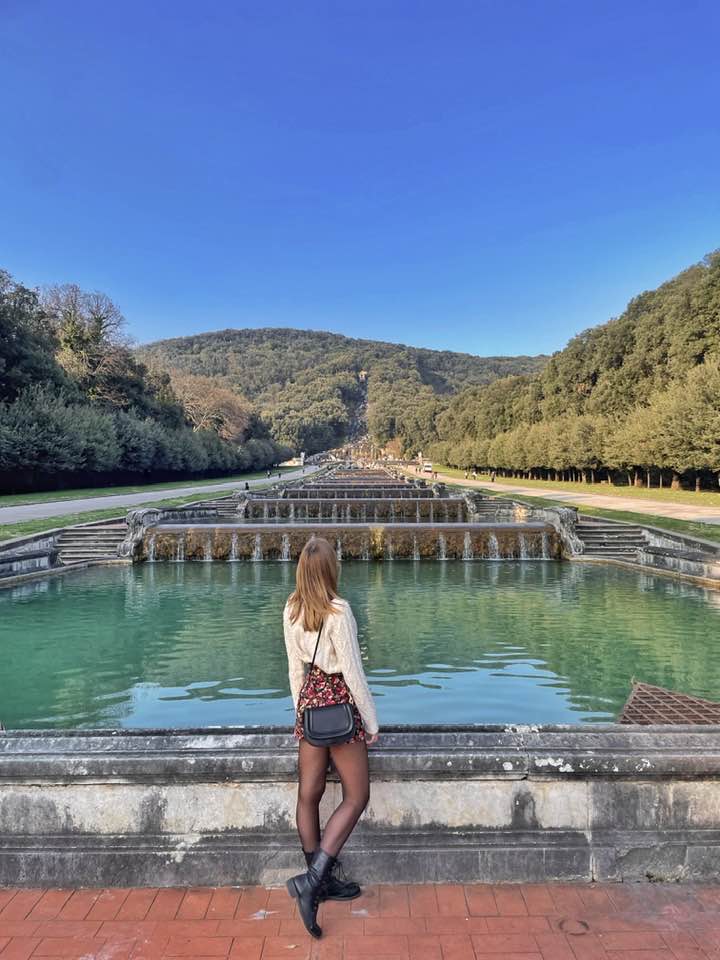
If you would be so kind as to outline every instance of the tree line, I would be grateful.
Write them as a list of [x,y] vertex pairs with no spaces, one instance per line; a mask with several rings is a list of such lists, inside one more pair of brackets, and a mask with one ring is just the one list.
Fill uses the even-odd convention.
[[77,285],[54,286],[37,292],[0,270],[0,491],[13,492],[131,481],[217,475],[269,467],[291,456],[291,449],[272,440],[269,428],[253,407],[209,378],[186,377],[144,364],[137,358],[125,332],[125,319],[115,304],[103,293],[82,291]]
[[620,317],[577,335],[535,375],[503,378],[485,387],[461,391],[426,421],[423,437],[410,432],[403,438],[405,453],[421,448],[436,460],[461,468],[494,469],[505,476],[632,484],[717,489],[720,476],[720,251],[716,251],[658,288],[634,298]]

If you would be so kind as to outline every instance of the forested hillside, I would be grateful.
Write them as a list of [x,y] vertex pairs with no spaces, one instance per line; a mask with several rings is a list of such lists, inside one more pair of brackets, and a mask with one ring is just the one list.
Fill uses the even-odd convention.
[[123,315],[105,294],[84,292],[74,285],[56,286],[40,292],[25,287],[0,269],[0,492],[14,492],[86,484],[100,485],[125,480],[181,478],[194,475],[215,475],[268,466],[286,458],[291,451],[275,443],[257,413],[230,391],[219,389],[214,382],[197,378],[180,378],[176,384],[162,371],[150,371],[134,355],[125,336]]
[[688,482],[717,489],[720,456],[720,250],[656,289],[634,298],[621,316],[575,337],[535,375],[505,378],[485,387],[469,389],[458,394],[433,420],[433,457],[459,467],[490,467],[511,475],[543,478],[624,479],[638,485]]
[[453,394],[463,387],[486,384],[507,375],[536,371],[542,367],[545,357],[479,357],[458,353],[415,348],[321,332],[270,328],[227,330],[157,342],[139,348],[137,355],[149,367],[209,378],[252,402],[269,425],[276,440],[309,453],[335,446],[367,426],[377,441],[385,443],[397,437],[410,451],[431,439],[435,417],[446,407]]

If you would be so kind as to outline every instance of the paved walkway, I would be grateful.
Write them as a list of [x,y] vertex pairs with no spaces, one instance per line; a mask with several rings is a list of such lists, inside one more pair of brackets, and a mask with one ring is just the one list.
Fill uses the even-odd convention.
[[[199,486],[181,486],[154,491],[51,501],[12,507],[0,507],[0,525],[35,519],[117,508],[119,513],[134,506],[172,498],[196,494],[198,499],[202,499],[207,492],[241,489],[245,482],[242,478],[231,481],[226,481]],[[319,468],[308,466],[303,474],[300,469],[282,473],[282,479],[289,480],[311,475]],[[269,482],[265,476],[248,481],[251,488],[278,480],[276,474]]]
[[362,960],[479,960],[718,960],[720,956],[720,886],[636,883],[624,884],[431,885],[369,887],[360,899],[346,904],[331,903],[321,906],[320,919],[325,936],[313,942],[296,916],[295,905],[283,888],[157,889],[0,890],[0,960],[54,957],[88,960],[159,960],[163,958],[231,957],[240,960],[272,960],[285,956],[295,960]]
[[498,491],[505,493],[553,499],[580,506],[589,506],[620,511],[626,511],[712,524],[720,524],[720,507],[714,508],[701,504],[697,506],[640,498],[616,496],[608,496],[597,493],[568,492],[560,488],[539,488],[497,481],[493,483],[471,479],[465,480],[439,473],[438,479],[448,483],[459,483],[466,486]]

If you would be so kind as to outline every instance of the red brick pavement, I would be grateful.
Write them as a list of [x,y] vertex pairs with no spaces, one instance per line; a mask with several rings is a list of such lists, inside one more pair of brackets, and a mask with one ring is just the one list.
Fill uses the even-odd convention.
[[346,904],[330,903],[321,906],[322,941],[312,941],[298,920],[294,904],[282,889],[248,888],[26,890],[0,890],[0,960],[64,957],[73,960],[173,960],[177,958],[232,958],[236,960],[364,960],[664,960],[720,960],[720,886],[685,884],[558,884],[478,885],[369,886],[360,899]]

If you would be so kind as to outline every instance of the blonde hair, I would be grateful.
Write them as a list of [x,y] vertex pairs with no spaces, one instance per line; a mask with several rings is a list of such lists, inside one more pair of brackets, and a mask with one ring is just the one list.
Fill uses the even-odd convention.
[[313,536],[305,545],[300,556],[296,573],[296,588],[288,600],[290,620],[293,624],[301,617],[304,629],[310,631],[319,629],[322,621],[328,615],[337,611],[332,602],[337,598],[337,561],[335,553],[329,542],[323,538]]

